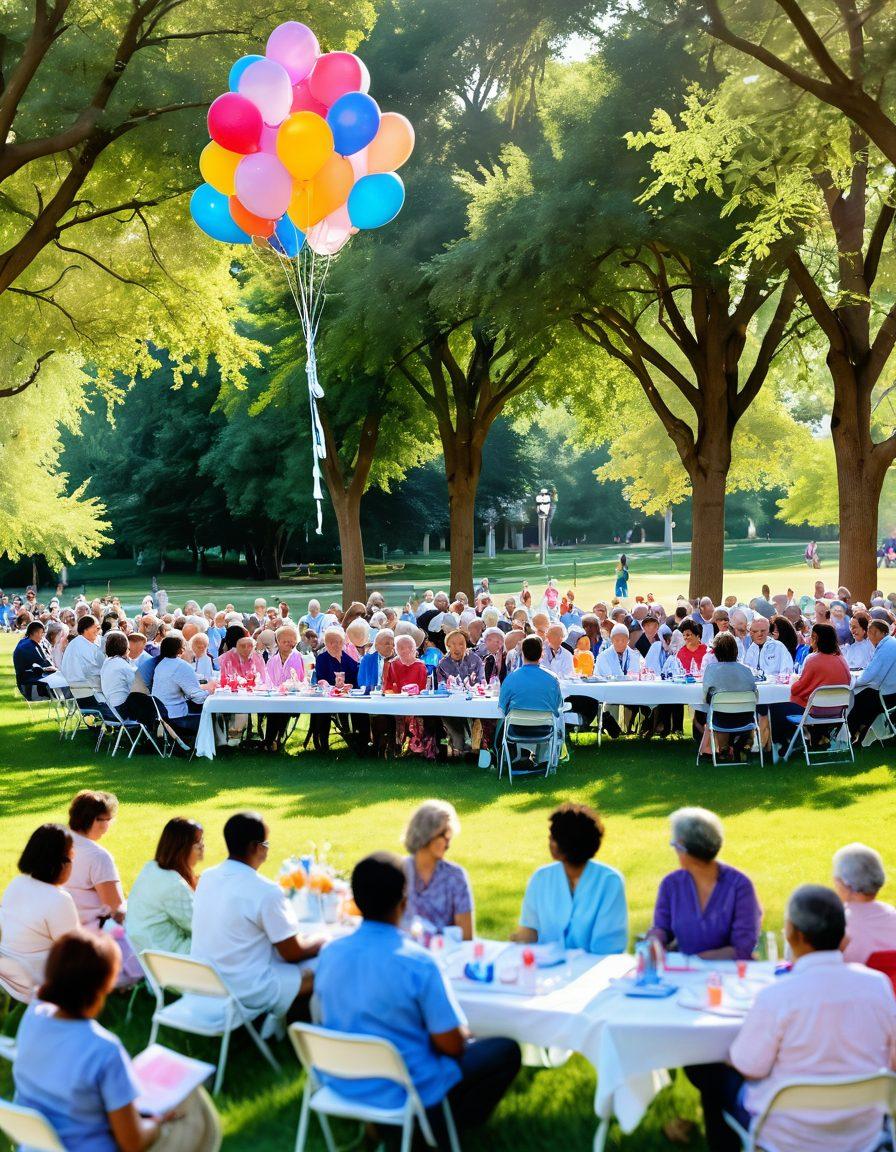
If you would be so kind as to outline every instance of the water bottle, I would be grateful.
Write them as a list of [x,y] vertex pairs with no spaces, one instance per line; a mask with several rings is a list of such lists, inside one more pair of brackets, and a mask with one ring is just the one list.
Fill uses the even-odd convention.
[[310,683],[312,687],[317,687],[317,679],[316,664],[312,666],[310,678]]
[[497,676],[493,675],[489,682],[489,691],[492,696],[499,696],[500,684]]
[[636,984],[640,986],[656,984],[659,980],[656,953],[653,940],[646,937],[640,937],[637,941],[635,946],[636,966]]
[[525,948],[522,953],[522,965],[519,980],[519,985],[522,991],[529,995],[534,995],[537,990],[537,967],[535,954],[531,948]]

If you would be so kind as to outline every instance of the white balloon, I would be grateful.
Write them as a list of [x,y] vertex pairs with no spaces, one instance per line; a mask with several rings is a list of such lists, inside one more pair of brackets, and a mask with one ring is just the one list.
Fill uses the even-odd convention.
[[252,63],[245,69],[240,78],[238,88],[239,93],[251,101],[259,110],[265,123],[270,126],[277,126],[290,114],[293,96],[290,78],[286,70],[276,60],[262,59]]

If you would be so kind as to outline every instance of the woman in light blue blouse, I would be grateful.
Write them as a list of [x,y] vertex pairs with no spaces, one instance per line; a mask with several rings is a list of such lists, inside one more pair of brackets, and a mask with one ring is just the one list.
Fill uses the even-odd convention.
[[599,815],[587,806],[565,802],[551,814],[549,848],[554,863],[539,868],[530,879],[524,897],[519,928],[513,938],[520,943],[558,943],[567,949],[580,949],[599,955],[624,952],[628,942],[627,904],[623,876],[615,869],[594,860],[603,839],[604,827]]

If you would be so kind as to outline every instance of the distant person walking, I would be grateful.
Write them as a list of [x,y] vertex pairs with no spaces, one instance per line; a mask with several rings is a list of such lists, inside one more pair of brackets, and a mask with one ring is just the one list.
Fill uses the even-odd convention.
[[616,569],[616,578],[614,596],[621,598],[626,598],[628,594],[628,586],[629,574],[626,554],[622,554],[619,559]]
[[820,568],[820,561],[816,542],[812,540],[805,549],[804,558],[807,565],[816,570]]

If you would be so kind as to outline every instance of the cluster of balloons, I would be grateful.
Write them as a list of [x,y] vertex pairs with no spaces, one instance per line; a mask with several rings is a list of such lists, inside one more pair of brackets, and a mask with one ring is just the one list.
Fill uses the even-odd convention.
[[190,207],[194,222],[213,239],[230,244],[266,243],[281,255],[296,257],[305,244],[318,255],[335,255],[356,231],[381,227],[395,218],[404,203],[404,184],[395,171],[410,157],[414,144],[414,128],[402,114],[381,111],[368,92],[371,78],[363,62],[351,52],[321,53],[316,36],[305,24],[291,21],[277,26],[268,38],[264,55],[248,55],[237,60],[229,73],[229,91],[213,101],[208,114],[209,142],[201,153],[199,165],[204,182],[193,194]]

